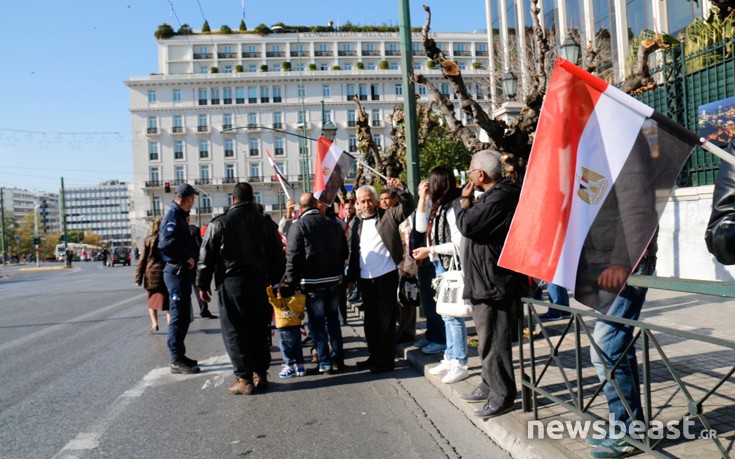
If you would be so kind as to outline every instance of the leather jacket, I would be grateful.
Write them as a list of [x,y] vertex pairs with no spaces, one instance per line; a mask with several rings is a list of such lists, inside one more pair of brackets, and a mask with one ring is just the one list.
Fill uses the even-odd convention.
[[[708,249],[720,263],[727,265],[735,264],[735,167],[722,160],[717,178],[713,194],[712,210],[705,235],[705,239]],[[735,153],[735,142],[731,142],[728,148],[729,153]]]

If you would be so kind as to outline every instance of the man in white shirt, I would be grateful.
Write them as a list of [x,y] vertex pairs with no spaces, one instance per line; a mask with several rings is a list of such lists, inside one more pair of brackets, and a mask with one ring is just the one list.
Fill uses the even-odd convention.
[[361,219],[353,229],[350,244],[350,264],[347,277],[353,285],[356,280],[362,292],[365,316],[364,325],[369,357],[366,361],[359,362],[358,366],[370,367],[371,373],[391,372],[394,368],[396,342],[395,338],[397,311],[398,265],[403,257],[403,248],[398,227],[416,208],[412,195],[398,179],[390,178],[387,182],[388,186],[398,191],[400,205],[386,209],[379,208],[378,196],[374,187],[365,185],[358,189],[356,196],[362,212]]

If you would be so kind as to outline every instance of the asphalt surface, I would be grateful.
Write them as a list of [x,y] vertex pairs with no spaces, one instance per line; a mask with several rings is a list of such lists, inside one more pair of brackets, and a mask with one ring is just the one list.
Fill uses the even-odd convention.
[[274,346],[270,392],[253,396],[231,396],[225,390],[234,380],[222,343],[219,320],[195,318],[186,341],[188,355],[200,361],[201,375],[170,375],[164,326],[158,334],[150,334],[144,291],[133,284],[134,267],[103,268],[100,263],[77,263],[72,270],[22,270],[18,267],[5,267],[0,282],[0,458],[127,458],[352,457],[379,458],[508,457],[418,373],[401,360],[396,371],[387,375],[373,375],[354,366],[366,353],[360,320],[350,315],[350,325],[343,327],[349,368],[343,373],[279,380],[280,354]]

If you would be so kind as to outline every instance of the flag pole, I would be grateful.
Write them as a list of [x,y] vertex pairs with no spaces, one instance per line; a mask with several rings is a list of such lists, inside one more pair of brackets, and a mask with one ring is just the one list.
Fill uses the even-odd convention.
[[387,182],[388,179],[389,178],[378,171],[374,168],[370,166],[365,162],[353,155],[345,151],[345,155],[346,154],[355,159],[355,161],[363,165],[363,167],[364,167],[377,175],[382,178]]
[[717,156],[721,159],[735,166],[735,156],[731,155],[726,151],[719,147],[704,139],[700,139],[702,148]]
[[291,197],[288,192],[286,187],[282,180],[281,181],[279,177],[278,181],[281,185],[285,194],[285,195],[287,199],[291,199]]

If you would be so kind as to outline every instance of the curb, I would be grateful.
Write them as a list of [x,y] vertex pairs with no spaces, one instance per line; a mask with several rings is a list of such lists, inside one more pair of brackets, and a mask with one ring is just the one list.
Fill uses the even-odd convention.
[[47,271],[56,270],[71,269],[71,267],[61,266],[55,266],[53,267],[37,267],[21,268],[17,271]]
[[[427,369],[439,363],[438,357],[424,354],[411,344],[397,345],[397,356],[404,359],[417,370],[433,385],[456,407],[461,414],[465,416],[499,446],[515,458],[522,459],[567,459],[574,454],[553,440],[528,439],[528,416],[522,412],[520,402],[516,403],[515,410],[504,415],[486,420],[474,416],[474,410],[481,408],[480,404],[467,403],[459,398],[464,394],[469,393],[479,384],[481,377],[476,370],[468,379],[452,384],[445,384],[441,382],[441,376],[436,376],[429,373]],[[349,307],[364,321],[364,312],[354,304],[347,303]]]

